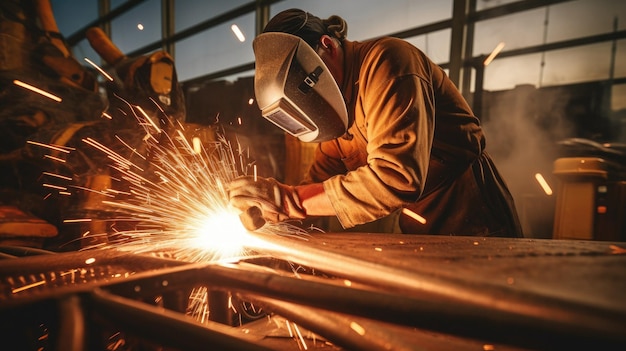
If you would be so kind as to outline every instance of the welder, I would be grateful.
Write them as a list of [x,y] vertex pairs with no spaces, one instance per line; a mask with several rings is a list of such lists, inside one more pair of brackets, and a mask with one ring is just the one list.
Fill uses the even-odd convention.
[[350,228],[399,212],[398,225],[403,233],[482,236],[521,237],[522,232],[512,196],[492,160],[485,150],[485,137],[479,120],[445,72],[416,47],[400,38],[384,37],[360,42],[347,40],[347,25],[344,19],[336,15],[323,19],[300,9],[288,9],[274,16],[253,43],[255,58],[255,95],[263,116],[303,142],[319,142],[313,162],[302,183],[295,186],[284,184],[273,178],[245,176],[233,180],[229,185],[230,204],[242,211],[242,223],[252,231],[266,224],[318,216],[336,216],[343,228]]

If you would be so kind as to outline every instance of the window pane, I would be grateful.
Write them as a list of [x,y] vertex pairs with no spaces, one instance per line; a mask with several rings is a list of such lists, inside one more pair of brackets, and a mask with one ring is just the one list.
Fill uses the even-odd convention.
[[[182,81],[215,72],[247,63],[252,63],[254,59],[251,42],[254,37],[254,14],[252,13],[240,17],[231,22],[222,24],[176,43],[176,64],[179,81]],[[231,24],[236,24],[245,36],[246,40],[240,43],[231,29]]]
[[479,22],[476,24],[475,31],[474,55],[487,54],[500,42],[504,42],[506,50],[538,45],[594,35],[613,32],[614,19],[618,19],[618,30],[626,29],[626,2],[609,0],[578,0],[576,1],[568,1],[558,4],[534,9]]
[[600,43],[596,44],[546,52],[544,72],[542,81],[542,85],[558,85],[597,80],[604,80],[609,78],[611,54],[611,43]]
[[161,0],[147,0],[111,21],[111,38],[114,43],[122,52],[126,54],[161,39]]
[[521,0],[495,0],[497,1],[489,0],[478,0],[476,5],[476,9],[479,10],[487,9],[500,6],[503,5],[518,2]]
[[613,32],[614,19],[617,19],[620,31],[626,28],[626,1],[602,0],[580,0],[576,1],[570,1],[551,6],[549,10],[550,14],[548,23],[547,42],[554,42],[599,34]]
[[539,8],[528,11],[521,12],[478,22],[475,27],[473,54],[474,56],[483,55],[487,55],[493,51],[499,43],[503,42],[505,45],[504,50],[516,49],[530,46],[541,45],[543,42],[544,32],[545,8]]
[[451,30],[448,29],[405,39],[421,50],[436,63],[439,64],[447,63],[449,61],[450,49],[450,40]]
[[[625,18],[626,2],[616,2],[608,0],[577,0],[522,12],[477,23],[475,32],[474,55],[487,55],[501,42],[505,43],[504,51],[589,36],[613,31],[613,20],[615,16]],[[612,43],[607,42],[510,58],[494,60],[486,69],[484,87],[489,90],[509,89],[520,84],[532,84],[536,86],[547,86],[606,79],[610,78],[611,60],[615,61],[614,77],[626,77],[626,53],[620,45],[623,40],[618,44],[615,58],[612,58]]]
[[98,0],[91,0],[87,1],[83,0],[52,0],[50,1],[55,19],[60,32],[66,38],[83,28],[98,18]]
[[529,84],[535,86],[539,84],[541,73],[541,67],[542,55],[539,53],[534,54],[505,58],[492,61],[485,69],[484,83],[483,88],[486,90],[500,90],[511,89],[519,85]]
[[113,10],[120,6],[121,5],[127,2],[129,0],[110,0],[110,9]]
[[[522,84],[531,84],[537,87],[546,86],[563,85],[590,81],[605,80],[610,77],[611,43],[600,43],[591,45],[583,46],[560,50],[549,51],[544,54],[540,53],[507,58],[495,60],[485,68],[484,90],[498,90],[509,89]],[[542,69],[542,59],[544,64]],[[622,66],[617,65],[622,70]]]
[[250,2],[250,0],[209,1],[203,0],[175,0],[175,31],[178,32],[204,21],[218,16],[242,5]]
[[345,19],[348,24],[348,40],[362,40],[389,34],[450,18],[452,13],[452,1],[430,0],[415,1],[411,0],[344,0],[340,1],[330,0],[307,1],[303,0],[287,0],[271,5],[270,17],[283,10],[291,8],[299,8],[307,11],[321,18],[326,18],[332,15],[338,15]]

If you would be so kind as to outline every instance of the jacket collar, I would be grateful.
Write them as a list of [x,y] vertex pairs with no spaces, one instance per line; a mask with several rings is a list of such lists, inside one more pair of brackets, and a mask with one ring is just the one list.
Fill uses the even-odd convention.
[[344,52],[344,61],[343,65],[344,75],[341,90],[343,93],[346,104],[348,107],[353,102],[354,94],[357,90],[358,80],[361,61],[357,58],[357,54],[356,52],[357,46],[355,42],[344,40],[343,44],[342,44]]

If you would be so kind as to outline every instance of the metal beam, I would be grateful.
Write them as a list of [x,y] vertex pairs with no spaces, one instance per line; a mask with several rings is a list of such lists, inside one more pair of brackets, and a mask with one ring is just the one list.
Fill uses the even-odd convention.
[[[162,9],[161,13],[162,15],[162,38],[168,38],[174,35],[175,31],[175,0],[163,0],[161,5]],[[167,41],[169,42],[164,42],[161,49],[167,52],[175,59],[175,42]]]
[[468,0],[453,0],[453,6],[452,23],[450,43],[449,70],[448,74],[453,83],[458,87],[461,86],[461,73],[463,69],[463,65],[465,49],[465,45],[467,41],[466,34],[467,17],[469,10],[468,6],[469,4]]
[[508,15],[519,12],[527,11],[533,9],[557,4],[572,1],[574,0],[527,0],[523,1],[518,1],[503,5],[475,12],[467,19],[470,21],[475,22]]

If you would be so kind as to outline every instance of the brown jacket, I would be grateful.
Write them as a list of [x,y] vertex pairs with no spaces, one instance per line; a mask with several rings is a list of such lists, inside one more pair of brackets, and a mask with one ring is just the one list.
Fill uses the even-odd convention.
[[[342,226],[348,228],[381,218],[402,207],[409,208],[426,219],[426,225],[401,215],[400,224],[403,232],[412,233],[474,235],[520,236],[519,224],[511,196],[484,151],[485,141],[479,122],[460,93],[441,68],[431,61],[426,55],[406,41],[394,38],[383,38],[364,42],[344,42],[345,58],[345,77],[341,88],[352,124],[344,137],[321,143],[317,149],[314,161],[304,182],[322,182]],[[485,179],[474,179],[485,168],[490,168],[489,183],[497,177],[496,186],[484,187]],[[484,167],[483,162],[487,162],[490,167]]]

